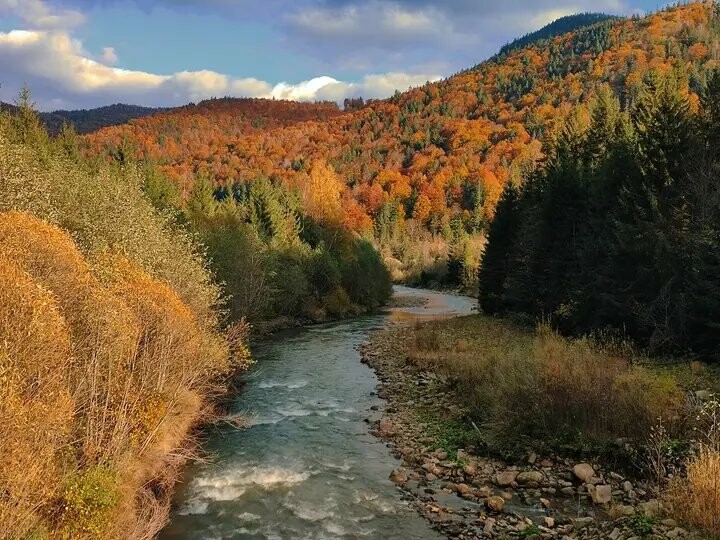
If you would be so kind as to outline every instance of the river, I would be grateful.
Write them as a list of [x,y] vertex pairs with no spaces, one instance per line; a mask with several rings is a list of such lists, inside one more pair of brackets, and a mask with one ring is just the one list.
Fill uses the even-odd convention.
[[377,315],[281,332],[253,350],[257,362],[246,376],[247,383],[232,405],[232,412],[247,417],[247,429],[217,425],[207,430],[205,449],[211,456],[210,461],[189,465],[177,492],[171,522],[161,535],[161,539],[399,539],[437,539],[441,537],[405,502],[387,475],[400,464],[390,453],[384,442],[368,433],[368,418],[384,405],[376,394],[377,379],[371,369],[361,363],[358,348],[371,332],[392,323],[406,323],[419,319],[457,316],[472,313],[474,299],[396,286],[395,295],[397,306]]

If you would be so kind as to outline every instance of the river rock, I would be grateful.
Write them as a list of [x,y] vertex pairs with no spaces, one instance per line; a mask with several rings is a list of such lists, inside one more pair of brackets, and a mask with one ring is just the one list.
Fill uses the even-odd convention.
[[660,501],[653,499],[646,502],[643,502],[638,505],[638,508],[641,514],[650,517],[658,517],[662,513],[663,507]]
[[395,426],[391,421],[387,419],[383,419],[380,423],[378,429],[378,434],[382,437],[390,437],[395,435],[397,431]]
[[519,474],[519,471],[503,471],[505,472],[498,473],[495,477],[495,484],[501,487],[505,487],[509,486],[514,482],[515,482]]
[[407,483],[409,479],[407,472],[401,468],[395,468],[390,475],[390,480],[394,482],[395,484],[399,485],[403,485]]
[[487,507],[491,510],[496,512],[500,512],[504,509],[505,503],[505,499],[499,496],[494,496],[486,499],[485,503]]
[[496,522],[497,521],[493,518],[490,517],[486,519],[484,524],[483,533],[487,535],[492,535],[494,527],[495,527]]
[[544,477],[543,473],[539,471],[526,471],[520,473],[516,476],[515,480],[519,485],[539,484],[543,481]]
[[581,463],[574,466],[573,470],[573,474],[581,481],[586,483],[590,481],[595,475],[595,471],[591,464],[585,463]]
[[587,484],[586,487],[591,498],[594,503],[598,505],[602,505],[610,503],[612,500],[612,487],[609,485],[599,485]]

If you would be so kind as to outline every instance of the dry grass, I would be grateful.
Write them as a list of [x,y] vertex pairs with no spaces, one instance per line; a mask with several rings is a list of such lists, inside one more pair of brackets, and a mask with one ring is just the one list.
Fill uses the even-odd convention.
[[0,518],[6,527],[0,537],[19,538],[42,526],[48,531],[75,538],[128,538],[150,538],[164,522],[164,505],[152,497],[155,479],[165,474],[167,457],[183,442],[190,428],[204,411],[206,396],[215,390],[215,380],[230,369],[233,356],[237,363],[247,359],[242,325],[234,330],[232,344],[215,332],[208,330],[174,290],[150,276],[137,265],[121,255],[101,254],[90,265],[67,233],[26,213],[0,213],[0,323],[0,379],[3,385],[0,406],[5,419],[0,425],[0,450],[4,457],[0,470],[0,484],[4,498],[0,499]]
[[416,331],[415,347],[410,352],[410,359],[431,369],[440,370],[458,382],[462,393],[497,442],[516,440],[520,435],[547,439],[566,435],[599,441],[623,437],[644,438],[660,417],[667,426],[677,424],[685,413],[685,396],[672,377],[655,374],[637,364],[634,359],[613,350],[603,350],[588,340],[566,340],[541,325],[534,334],[507,323],[484,317],[475,316],[425,325]]
[[688,460],[684,477],[673,480],[668,489],[667,498],[676,516],[689,525],[699,528],[715,538],[720,538],[720,402],[712,399],[702,407],[697,419],[697,432],[700,438],[700,446],[698,454]]

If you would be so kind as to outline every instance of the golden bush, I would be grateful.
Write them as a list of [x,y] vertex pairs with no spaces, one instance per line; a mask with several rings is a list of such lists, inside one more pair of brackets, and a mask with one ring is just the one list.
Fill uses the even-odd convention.
[[71,439],[70,427],[73,419],[74,409],[68,386],[68,376],[72,360],[68,328],[52,295],[32,280],[19,266],[4,256],[0,256],[0,419],[0,521],[3,525],[0,537],[16,538],[28,535],[40,524],[39,514],[48,510],[62,476],[62,466],[58,458]]

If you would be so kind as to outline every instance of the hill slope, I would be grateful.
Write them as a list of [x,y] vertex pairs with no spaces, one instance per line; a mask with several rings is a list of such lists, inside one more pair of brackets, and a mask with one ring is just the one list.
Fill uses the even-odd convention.
[[619,18],[613,16],[601,13],[580,13],[559,18],[551,23],[536,31],[529,33],[522,37],[516,39],[502,47],[499,52],[499,55],[506,54],[514,50],[522,48],[542,40],[550,39],[594,24]]
[[[57,135],[65,123],[71,124],[78,134],[88,134],[106,127],[123,124],[133,119],[151,115],[160,112],[167,111],[167,108],[155,108],[121,104],[114,104],[93,109],[71,110],[59,110],[51,112],[39,112],[39,118],[52,136]],[[0,102],[0,109],[14,113],[17,109],[16,105]]]
[[492,218],[503,186],[509,179],[520,183],[542,156],[542,139],[549,136],[577,104],[587,101],[599,85],[608,84],[626,104],[642,90],[644,76],[653,69],[677,78],[681,88],[695,103],[708,71],[720,65],[720,18],[716,2],[696,2],[664,10],[642,19],[608,20],[501,55],[448,79],[411,90],[387,100],[370,102],[361,110],[306,122],[270,122],[261,129],[248,125],[248,116],[219,114],[198,110],[181,124],[177,113],[161,114],[95,133],[87,142],[95,150],[111,151],[127,138],[136,142],[136,155],[157,161],[165,173],[184,186],[191,186],[198,175],[207,175],[219,185],[229,185],[265,175],[288,186],[316,160],[328,161],[346,181],[344,224],[358,231],[372,230],[395,256],[407,261],[409,247],[394,241],[426,231],[442,235],[451,245],[461,234],[481,232]]

